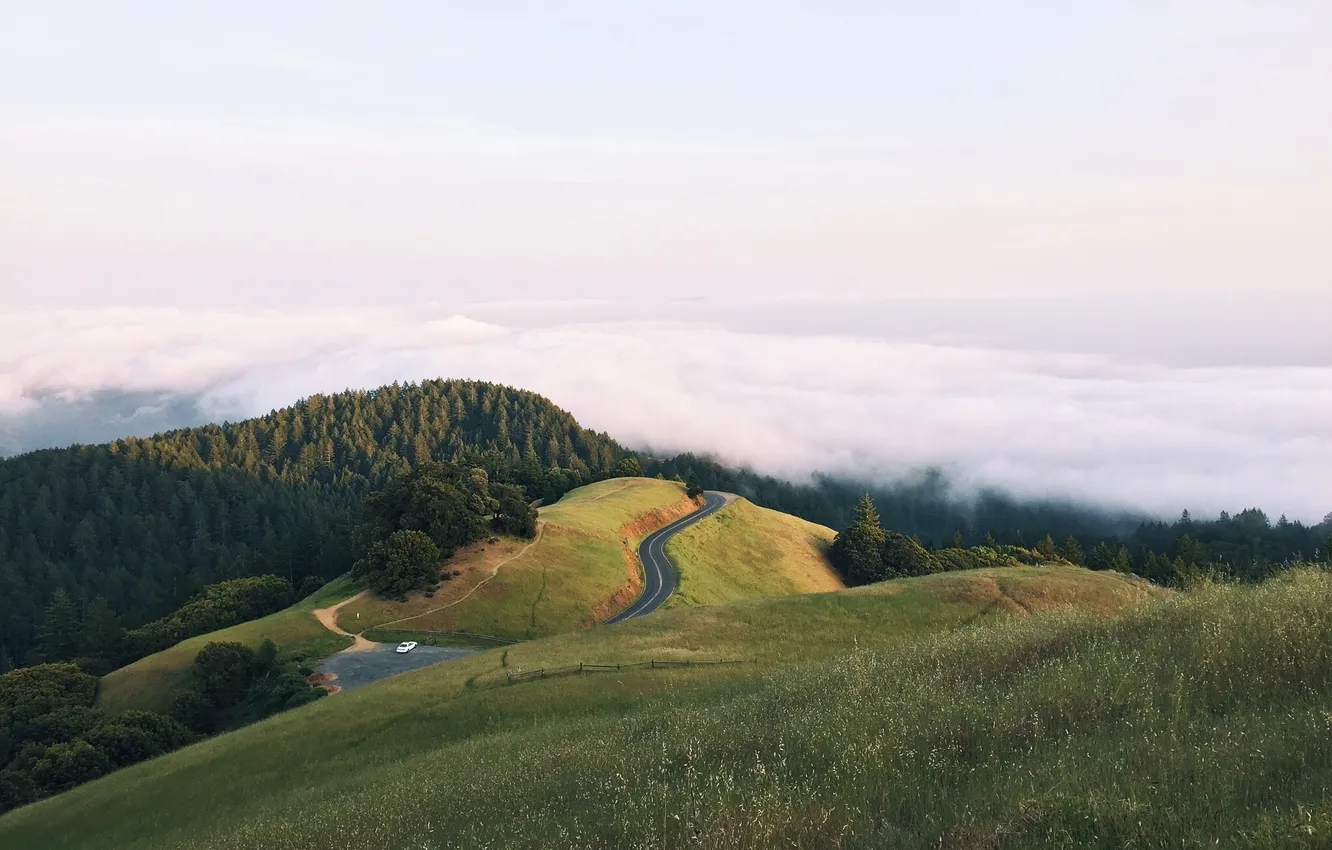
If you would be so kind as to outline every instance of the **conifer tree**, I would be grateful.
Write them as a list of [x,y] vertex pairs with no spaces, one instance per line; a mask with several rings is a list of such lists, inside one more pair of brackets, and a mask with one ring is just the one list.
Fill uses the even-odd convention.
[[77,612],[64,588],[57,588],[46,610],[39,639],[39,653],[43,660],[50,662],[67,660],[75,657],[78,652],[80,644],[80,631]]
[[1058,548],[1058,553],[1060,557],[1072,564],[1079,565],[1083,565],[1085,558],[1084,552],[1079,542],[1076,537],[1070,535],[1062,542]]
[[117,617],[107,600],[99,595],[88,606],[84,613],[82,631],[83,653],[96,658],[115,659],[119,652],[124,633]]
[[1052,536],[1047,534],[1036,546],[1036,551],[1046,560],[1052,560],[1058,556],[1057,548]]
[[703,494],[704,490],[700,481],[696,474],[691,473],[686,485],[686,493],[689,498],[697,498]]
[[886,536],[880,524],[879,514],[870,496],[866,492],[854,507],[850,525],[835,537],[830,554],[834,566],[850,584],[865,584],[880,580],[884,577],[883,552]]

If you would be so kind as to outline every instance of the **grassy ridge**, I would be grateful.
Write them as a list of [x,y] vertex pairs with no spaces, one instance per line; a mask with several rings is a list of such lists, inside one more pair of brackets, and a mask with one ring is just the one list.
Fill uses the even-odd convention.
[[233,641],[257,648],[265,639],[271,639],[287,652],[303,651],[313,657],[328,655],[349,645],[350,639],[330,633],[317,622],[310,612],[346,598],[361,589],[353,582],[344,578],[331,582],[309,597],[284,610],[259,619],[188,639],[109,673],[100,679],[96,707],[112,713],[132,708],[165,711],[169,709],[173,693],[189,679],[191,666],[196,655],[207,643],[218,641]]
[[396,630],[463,631],[519,639],[539,637],[591,625],[631,602],[638,582],[633,549],[639,539],[662,524],[695,509],[679,483],[651,479],[613,479],[574,490],[554,505],[540,509],[540,539],[529,548],[529,542],[505,538],[465,548],[455,555],[449,566],[461,574],[444,583],[431,598],[417,592],[403,602],[366,597],[339,611],[339,626],[351,632],[388,623]]
[[[922,741],[938,750],[924,786],[910,791],[912,807],[957,771],[950,765],[942,716],[961,724],[956,698],[969,697],[980,717],[999,731],[1040,704],[1003,705],[1004,689],[1019,681],[1034,651],[1056,638],[1060,653],[1077,655],[1084,639],[1110,640],[1120,625],[1061,619],[1021,626],[1005,613],[1075,608],[1107,616],[1134,609],[1154,594],[1126,577],[1067,568],[1015,568],[931,576],[843,592],[668,611],[641,620],[497,649],[335,697],[135,767],[0,818],[0,843],[6,846],[163,848],[430,847],[769,847],[789,838],[792,846],[826,846],[839,833],[853,846],[883,846],[870,821],[882,794],[904,794],[902,770],[926,767]],[[757,663],[717,668],[596,674],[489,688],[504,680],[504,670],[603,660],[669,657],[757,657]],[[944,795],[917,810],[901,803],[901,835],[933,848],[948,819],[969,816]],[[1161,621],[1189,627],[1196,615],[1169,607],[1133,621],[1140,633]],[[1079,688],[1119,681],[1079,677]],[[920,732],[907,721],[934,718]]]
[[668,607],[721,603],[749,599],[831,591],[845,587],[841,579],[829,565],[825,554],[837,532],[793,516],[758,507],[741,497],[713,515],[678,534],[666,543],[666,552],[679,571],[679,586],[667,603]]

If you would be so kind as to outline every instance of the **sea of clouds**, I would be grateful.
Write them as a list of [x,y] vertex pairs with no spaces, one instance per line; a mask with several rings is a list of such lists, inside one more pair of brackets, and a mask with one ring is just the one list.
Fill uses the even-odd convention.
[[[402,309],[347,309],[277,312],[194,309],[22,309],[0,312],[0,454],[261,414],[314,393],[441,377],[486,379],[537,391],[570,411],[587,427],[607,431],[628,445],[705,453],[796,480],[817,471],[885,480],[928,466],[943,468],[960,492],[991,485],[1025,496],[1070,498],[1161,513],[1233,511],[1251,505],[1316,523],[1332,508],[1332,360],[1316,331],[1292,350],[1289,333],[1270,334],[1273,343],[1242,356],[1207,355],[1212,336],[1172,324],[1090,322],[1083,331],[1040,332],[1040,305],[1024,306],[1021,315],[965,304],[936,304],[923,313],[910,305],[640,305],[630,310],[593,302]],[[1167,328],[1198,337],[1185,346]],[[1126,338],[1119,325],[1142,331]]]

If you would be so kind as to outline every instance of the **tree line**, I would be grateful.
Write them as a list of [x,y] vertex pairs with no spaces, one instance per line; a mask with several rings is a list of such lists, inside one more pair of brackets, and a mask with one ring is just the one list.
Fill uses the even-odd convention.
[[1332,514],[1318,526],[1308,527],[1282,518],[1274,525],[1257,509],[1249,509],[1234,517],[1224,513],[1215,521],[1194,521],[1186,511],[1176,523],[1144,523],[1123,541],[1103,537],[1088,547],[1072,534],[1058,541],[1048,532],[1029,548],[1021,532],[1014,532],[1005,544],[989,531],[978,545],[969,547],[961,531],[955,531],[945,547],[926,546],[912,536],[893,530],[886,530],[871,494],[863,493],[853,509],[849,523],[836,535],[829,558],[848,583],[855,585],[951,570],[1022,564],[1064,563],[1137,575],[1164,586],[1185,586],[1202,579],[1258,582],[1295,563],[1332,562]]
[[276,645],[267,640],[256,650],[239,643],[217,642],[207,644],[194,658],[189,685],[176,696],[169,714],[133,709],[110,715],[94,706],[98,679],[71,663],[50,663],[16,669],[0,676],[0,812],[65,791],[115,770],[182,747],[206,735],[243,725],[323,697],[325,690],[307,683],[307,671],[294,659],[280,657]]
[[497,533],[532,539],[536,532],[537,510],[528,503],[524,486],[491,482],[485,468],[468,469],[453,463],[429,461],[394,479],[366,499],[365,519],[358,531],[360,550],[364,553],[355,566],[355,572],[365,580],[369,589],[381,596],[401,598],[414,589],[433,589],[441,576],[441,560],[451,557],[458,548]]
[[554,500],[568,490],[611,475],[627,454],[610,436],[581,428],[571,415],[539,395],[485,382],[442,380],[309,397],[288,408],[242,422],[183,429],[144,439],[128,438],[104,445],[40,451],[0,460],[0,671],[37,660],[43,614],[61,589],[78,611],[108,609],[129,630],[167,615],[205,587],[227,579],[274,574],[299,587],[310,577],[321,583],[350,569],[358,557],[353,540],[364,497],[422,462],[447,462],[484,471],[491,483],[523,486],[528,499]]

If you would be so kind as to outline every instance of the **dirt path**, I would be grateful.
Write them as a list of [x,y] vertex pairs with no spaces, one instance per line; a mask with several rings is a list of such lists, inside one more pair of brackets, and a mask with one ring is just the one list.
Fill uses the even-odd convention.
[[497,575],[501,567],[525,555],[540,542],[546,525],[544,521],[538,520],[536,535],[533,540],[517,553],[497,563],[489,574],[459,598],[453,601],[428,610],[424,612],[381,624],[375,628],[381,628],[421,618],[456,605],[464,601]]
[[365,590],[332,606],[312,611],[316,619],[327,629],[337,634],[353,637],[353,645],[344,651],[351,652],[358,652],[367,651],[375,648],[376,644],[364,638],[359,634],[348,633],[337,625],[337,612],[343,607],[366,596],[370,591]]

